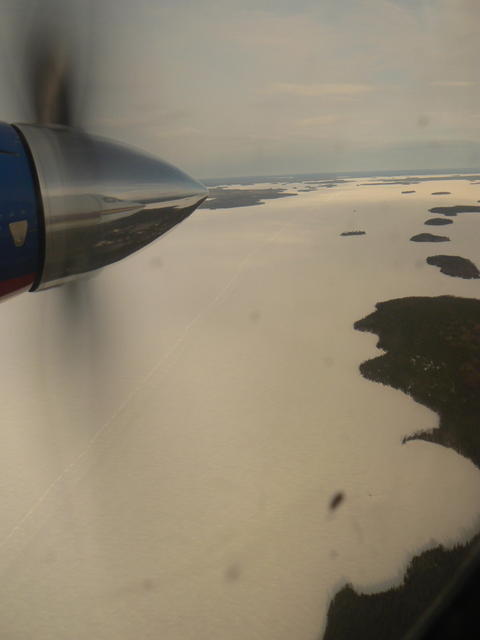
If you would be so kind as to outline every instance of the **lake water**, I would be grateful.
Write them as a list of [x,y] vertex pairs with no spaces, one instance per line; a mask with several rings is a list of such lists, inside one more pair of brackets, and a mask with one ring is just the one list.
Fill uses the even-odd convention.
[[[479,281],[446,277],[425,261],[436,252],[463,256],[480,265],[480,214],[461,214],[440,230],[422,225],[431,206],[476,203],[480,198],[480,185],[458,180],[401,185],[359,186],[367,180],[356,181],[250,207],[200,211],[158,242],[89,281],[58,290],[22,296],[2,304],[2,413],[0,435],[0,573],[0,630],[7,639],[119,638],[308,640],[322,636],[330,599],[348,581],[360,592],[372,593],[400,583],[411,557],[441,543],[448,548],[471,538],[480,528],[480,470],[453,450],[417,439],[402,445],[404,436],[437,426],[438,416],[395,389],[371,382],[359,375],[360,363],[379,354],[376,336],[355,331],[352,324],[372,312],[376,302],[406,296],[454,295],[479,298]],[[452,241],[441,246],[408,241],[412,235],[427,231],[448,235]],[[328,506],[339,491],[344,499],[334,512]],[[340,237],[341,231],[366,230],[365,236]],[[432,196],[432,191],[450,191],[452,195]]]

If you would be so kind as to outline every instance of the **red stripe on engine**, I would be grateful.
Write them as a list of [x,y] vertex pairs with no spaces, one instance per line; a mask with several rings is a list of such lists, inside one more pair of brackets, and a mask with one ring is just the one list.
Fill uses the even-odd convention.
[[28,274],[26,275],[17,277],[6,280],[0,281],[0,297],[8,296],[15,293],[19,293],[23,290],[28,290],[33,283],[36,276],[36,274]]

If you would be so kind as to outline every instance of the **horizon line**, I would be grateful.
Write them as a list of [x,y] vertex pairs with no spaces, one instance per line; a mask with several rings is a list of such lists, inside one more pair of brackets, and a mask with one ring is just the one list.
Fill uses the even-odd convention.
[[294,172],[290,173],[284,172],[272,174],[250,174],[222,176],[212,176],[199,179],[203,182],[212,181],[241,179],[262,178],[283,178],[310,177],[341,178],[342,176],[371,177],[395,176],[396,175],[403,176],[428,175],[465,175],[478,173],[480,176],[480,168],[453,168],[434,169],[419,169],[355,170],[348,170],[332,172],[314,171]]

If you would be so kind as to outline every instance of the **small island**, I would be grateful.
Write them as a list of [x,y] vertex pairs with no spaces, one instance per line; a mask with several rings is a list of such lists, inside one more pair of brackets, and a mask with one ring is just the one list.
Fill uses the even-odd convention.
[[480,206],[474,205],[454,205],[456,206],[434,207],[430,209],[429,208],[429,212],[437,214],[441,214],[449,216],[455,216],[460,213],[476,213],[480,212]]
[[444,191],[435,191],[437,192],[432,192],[431,196],[432,195],[450,195],[451,193],[452,192]]
[[358,187],[359,186],[378,186],[393,185],[408,186],[412,184],[416,184],[420,181],[410,179],[407,181],[403,180],[387,179],[380,179],[377,181],[373,182],[359,183]]
[[343,232],[339,235],[342,236],[357,236],[366,235],[366,233],[367,232],[358,230],[359,231],[349,231]]
[[453,277],[457,277],[465,279],[478,279],[480,276],[480,272],[474,263],[467,259],[459,256],[443,255],[437,255],[426,258],[427,263],[440,268],[441,273]]
[[414,190],[405,190],[400,193],[405,194],[409,194],[416,193],[416,191]]
[[362,186],[369,186],[394,184],[403,186],[414,185],[424,182],[430,182],[434,181],[439,182],[444,182],[445,180],[454,181],[477,181],[471,184],[479,184],[479,176],[475,175],[453,174],[447,175],[429,175],[413,176],[391,177],[371,177],[371,182],[358,183]]
[[453,220],[446,218],[431,218],[427,220],[426,220],[424,224],[426,225],[439,226],[453,224]]
[[418,242],[447,242],[451,240],[447,236],[443,236],[427,233],[421,233],[411,237],[409,241]]

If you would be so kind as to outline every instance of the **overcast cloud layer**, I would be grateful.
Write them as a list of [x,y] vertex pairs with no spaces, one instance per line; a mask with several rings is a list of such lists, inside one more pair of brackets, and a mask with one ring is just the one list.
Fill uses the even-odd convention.
[[[80,102],[88,129],[135,144],[160,155],[200,177],[353,170],[478,167],[480,163],[480,81],[478,77],[480,4],[473,0],[277,0],[200,0],[194,1],[105,0],[94,7],[89,21],[91,67],[87,77],[95,94]],[[18,119],[23,106],[18,88],[13,94],[0,100],[3,119]],[[4,24],[30,4],[3,0]],[[83,31],[78,20],[76,38]]]

